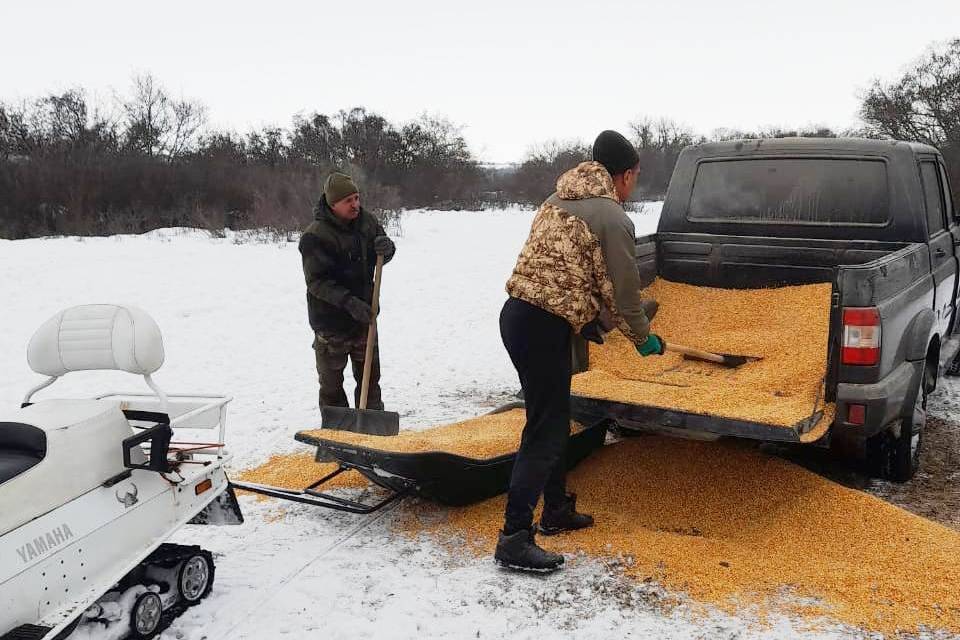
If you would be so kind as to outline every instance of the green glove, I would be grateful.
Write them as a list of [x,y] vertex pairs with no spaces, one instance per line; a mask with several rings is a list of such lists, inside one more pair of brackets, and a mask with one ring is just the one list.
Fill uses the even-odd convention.
[[641,356],[658,355],[663,355],[666,349],[666,342],[656,334],[650,333],[646,341],[641,344],[636,346],[637,351]]

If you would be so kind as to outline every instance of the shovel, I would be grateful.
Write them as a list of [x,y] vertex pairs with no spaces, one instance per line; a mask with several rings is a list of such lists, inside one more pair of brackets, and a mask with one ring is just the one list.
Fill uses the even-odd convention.
[[685,358],[716,363],[729,368],[735,368],[750,362],[762,359],[754,356],[747,356],[728,354],[719,354],[703,351],[693,348],[668,342],[666,346],[667,350],[682,354]]
[[326,406],[321,408],[322,429],[333,429],[380,436],[396,436],[399,432],[399,414],[395,412],[366,409],[367,405],[373,353],[377,337],[377,317],[379,309],[379,298],[383,256],[377,255],[374,277],[374,284],[371,310],[372,316],[368,331],[362,381],[360,401],[357,408]]
[[[716,363],[726,367],[733,368],[739,367],[748,362],[757,361],[762,358],[751,356],[745,356],[729,354],[717,354],[699,350],[694,348],[667,342],[665,349],[682,354],[685,358]],[[641,302],[648,320],[652,321],[658,310],[659,305],[655,300],[649,299],[644,299]]]

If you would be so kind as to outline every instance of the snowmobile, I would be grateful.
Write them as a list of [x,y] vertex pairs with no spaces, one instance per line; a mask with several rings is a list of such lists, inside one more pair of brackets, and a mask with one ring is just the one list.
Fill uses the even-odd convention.
[[[20,409],[0,410],[0,640],[64,639],[73,634],[108,638],[151,638],[187,607],[198,604],[212,588],[215,569],[212,554],[198,547],[164,542],[184,524],[241,524],[242,515],[223,468],[230,456],[224,446],[226,407],[232,398],[216,394],[166,394],[151,377],[164,362],[163,340],[158,326],[148,314],[131,306],[85,305],[61,311],[38,329],[28,345],[28,362],[33,371],[49,378],[28,392]],[[110,393],[87,399],[49,399],[32,401],[35,394],[68,373],[94,370],[122,371],[143,376],[151,393]]]

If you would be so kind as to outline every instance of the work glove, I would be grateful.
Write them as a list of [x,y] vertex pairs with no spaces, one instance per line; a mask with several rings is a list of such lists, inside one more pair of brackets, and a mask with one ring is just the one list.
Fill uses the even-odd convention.
[[371,306],[364,301],[356,297],[351,296],[346,299],[343,306],[349,315],[358,322],[364,324],[369,324],[372,319],[372,311]]
[[579,333],[580,336],[588,341],[598,344],[603,344],[604,342],[602,325],[598,315],[598,317],[584,325],[581,329]]
[[375,236],[373,243],[374,250],[377,255],[387,256],[392,254],[395,250],[395,246],[392,240],[386,235]]
[[637,351],[640,355],[645,357],[651,355],[663,355],[666,349],[666,344],[664,340],[656,334],[650,333],[647,338],[643,343],[636,346]]

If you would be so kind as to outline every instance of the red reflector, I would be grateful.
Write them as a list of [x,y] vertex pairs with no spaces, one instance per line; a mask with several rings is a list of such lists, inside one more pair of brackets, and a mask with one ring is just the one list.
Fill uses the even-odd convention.
[[213,484],[211,479],[205,479],[197,484],[195,487],[195,494],[199,495],[203,493],[212,488],[212,484]]
[[843,364],[854,365],[876,365],[879,361],[879,355],[880,351],[878,348],[868,349],[843,347],[842,352],[842,360]]
[[863,425],[865,422],[865,405],[857,404],[850,404],[848,407],[847,424]]

